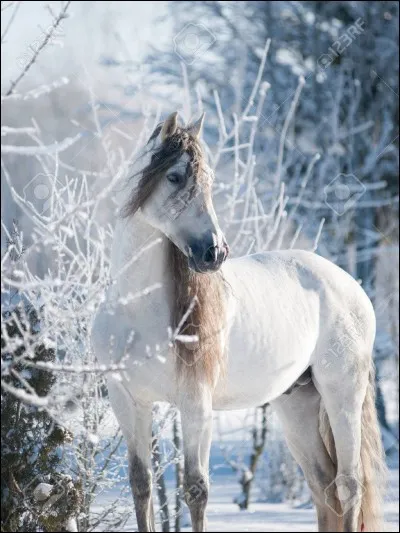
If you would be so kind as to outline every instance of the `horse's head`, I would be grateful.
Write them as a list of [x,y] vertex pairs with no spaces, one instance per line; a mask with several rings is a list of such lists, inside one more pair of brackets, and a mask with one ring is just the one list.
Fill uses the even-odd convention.
[[135,175],[137,179],[132,195],[122,211],[125,216],[131,216],[139,210],[148,223],[162,232],[187,256],[190,268],[198,272],[210,272],[218,270],[228,255],[229,249],[224,236],[219,226],[213,205],[211,192],[213,179],[213,173],[207,164],[199,140],[205,114],[196,122],[186,127],[178,126],[177,113],[173,113],[154,131],[148,142],[146,152],[142,157],[146,159],[146,165]]

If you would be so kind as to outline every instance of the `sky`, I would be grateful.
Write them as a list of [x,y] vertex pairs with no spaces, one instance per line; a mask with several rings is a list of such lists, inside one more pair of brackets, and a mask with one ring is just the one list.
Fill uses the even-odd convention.
[[[30,84],[43,82],[76,72],[83,68],[95,76],[105,76],[107,69],[99,68],[99,60],[112,57],[118,61],[132,60],[135,64],[143,62],[150,42],[157,47],[165,46],[172,37],[169,22],[157,22],[157,18],[166,12],[167,2],[119,1],[86,1],[73,1],[68,9],[68,18],[62,22],[54,40],[41,54],[37,65],[32,68],[21,86],[29,87]],[[52,17],[47,5],[56,15],[65,2],[24,2],[19,2],[19,9],[2,45],[2,84],[4,89],[12,78],[15,78],[32,56],[36,47],[51,24]],[[2,35],[14,11],[14,4],[3,10],[10,2],[3,2],[2,7]]]

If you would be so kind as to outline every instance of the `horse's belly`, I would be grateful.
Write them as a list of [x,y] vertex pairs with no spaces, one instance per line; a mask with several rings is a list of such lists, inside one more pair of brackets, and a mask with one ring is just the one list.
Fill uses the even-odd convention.
[[247,362],[243,362],[241,357],[234,361],[235,353],[229,360],[229,369],[216,387],[213,399],[213,410],[226,410],[247,408],[265,404],[272,401],[282,395],[303,373],[309,367],[311,355],[310,351],[298,351],[294,349],[288,353],[280,352],[281,357],[276,357],[271,353],[248,354]]

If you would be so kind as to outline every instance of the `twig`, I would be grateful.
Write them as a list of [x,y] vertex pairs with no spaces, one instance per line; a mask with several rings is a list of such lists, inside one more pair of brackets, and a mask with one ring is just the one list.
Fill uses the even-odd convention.
[[1,147],[1,153],[10,153],[27,156],[46,155],[57,153],[65,150],[71,146],[75,143],[82,137],[81,132],[74,137],[66,137],[63,141],[54,143],[46,146],[25,146],[3,145]]
[[322,232],[323,226],[325,222],[325,218],[322,218],[322,219],[319,226],[318,231],[313,244],[312,251],[314,252],[317,250],[320,237]]
[[274,181],[275,179],[275,186],[279,183],[281,176],[283,157],[285,142],[286,137],[288,128],[293,117],[297,106],[302,89],[305,83],[304,77],[301,76],[293,99],[288,113],[285,120],[282,130],[280,138],[278,157],[277,166]]

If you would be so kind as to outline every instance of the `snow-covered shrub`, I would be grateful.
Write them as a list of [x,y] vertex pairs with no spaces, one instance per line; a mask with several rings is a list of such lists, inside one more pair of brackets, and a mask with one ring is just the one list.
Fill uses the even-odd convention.
[[[40,320],[35,310],[22,304],[3,313],[2,344],[2,372],[3,388],[1,398],[1,438],[2,442],[1,465],[1,481],[2,531],[39,531],[42,527],[44,531],[54,531],[72,517],[76,517],[80,493],[78,481],[70,479],[70,488],[68,498],[63,496],[65,489],[60,483],[65,465],[63,458],[64,448],[70,444],[72,439],[70,432],[56,422],[40,404],[45,405],[47,397],[56,379],[55,374],[34,365],[42,363],[47,364],[55,362],[55,351],[40,341],[26,359],[25,354],[29,349],[27,344],[40,334]],[[37,487],[53,479],[52,500],[46,499],[46,510],[42,498],[37,498]],[[64,504],[61,508],[54,509],[56,490]],[[31,403],[26,391],[32,391],[36,401]]]

